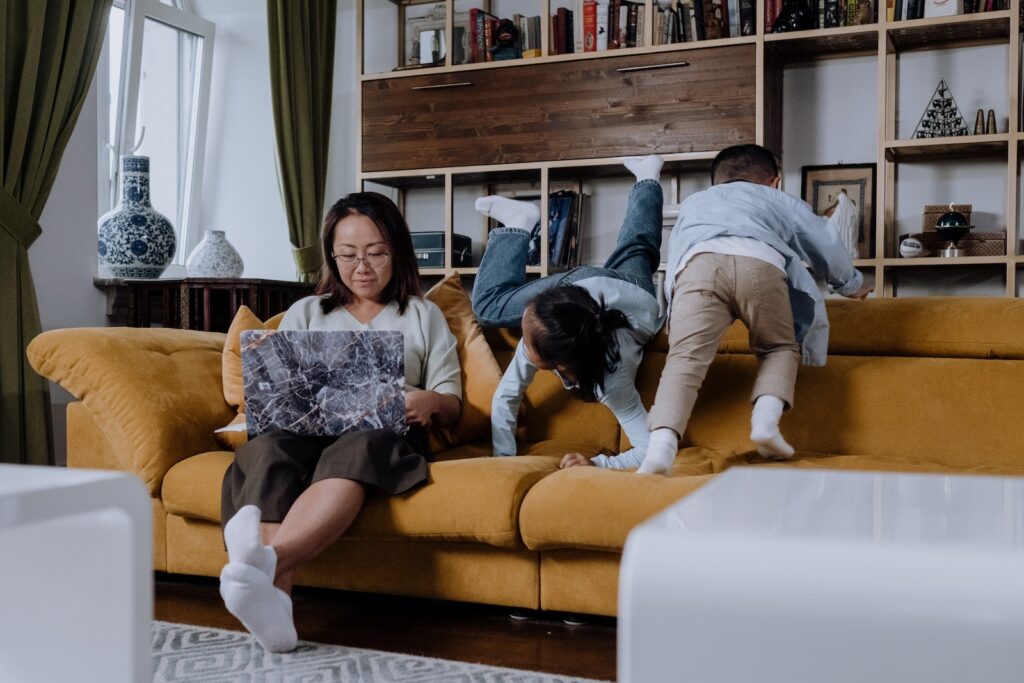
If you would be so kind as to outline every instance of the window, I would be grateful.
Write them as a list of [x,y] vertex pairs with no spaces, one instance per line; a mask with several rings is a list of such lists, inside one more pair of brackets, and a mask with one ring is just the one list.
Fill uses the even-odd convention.
[[154,208],[167,217],[178,233],[178,249],[172,265],[180,265],[199,238],[198,213],[202,176],[214,33],[214,25],[190,13],[186,0],[114,0],[105,48],[108,68],[100,71],[108,98],[101,102],[100,129],[104,152],[100,180],[100,212],[114,208],[118,201],[119,156],[124,155],[150,156],[150,194]]

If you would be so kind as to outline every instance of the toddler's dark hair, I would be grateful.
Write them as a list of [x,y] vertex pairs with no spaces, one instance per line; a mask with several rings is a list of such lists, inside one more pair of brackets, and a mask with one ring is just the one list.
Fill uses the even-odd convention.
[[576,393],[585,401],[592,402],[598,400],[597,391],[603,391],[606,374],[614,372],[621,360],[616,333],[619,329],[632,329],[624,312],[607,307],[602,296],[598,302],[584,289],[575,285],[563,285],[549,289],[530,300],[529,309],[540,327],[531,340],[536,354],[546,362],[569,369],[577,381]]
[[770,180],[779,175],[777,162],[772,152],[762,146],[754,144],[745,144],[728,147],[719,152],[713,161],[711,170],[712,184],[715,185],[732,180],[747,180],[753,182],[761,182]]

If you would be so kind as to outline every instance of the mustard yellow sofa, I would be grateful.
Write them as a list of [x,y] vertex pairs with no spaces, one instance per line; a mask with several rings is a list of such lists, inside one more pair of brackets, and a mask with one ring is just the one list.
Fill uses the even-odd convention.
[[[586,467],[558,471],[558,457],[566,451],[617,451],[628,446],[613,417],[601,406],[573,401],[552,374],[541,372],[528,392],[519,435],[527,456],[489,459],[489,441],[460,444],[441,452],[430,468],[431,483],[403,496],[372,498],[352,529],[323,556],[299,572],[298,584],[603,615],[615,614],[619,559],[629,529],[734,465],[1013,474],[1024,474],[1024,442],[1019,395],[1024,383],[1024,301],[1001,299],[891,299],[862,302],[829,301],[832,328],[829,364],[822,368],[801,368],[795,408],[783,418],[783,432],[799,453],[782,466],[759,459],[748,440],[749,394],[757,368],[739,324],[730,330],[709,373],[671,476],[645,476]],[[217,576],[226,559],[219,530],[220,480],[233,455],[218,446],[212,431],[235,417],[220,391],[223,335],[165,329],[60,329],[40,335],[28,349],[32,366],[80,399],[68,406],[68,457],[70,466],[134,471],[150,489],[154,516],[154,567],[170,573]],[[637,381],[646,402],[652,401],[667,349],[664,333],[650,344]],[[489,330],[486,338],[501,366],[511,358],[516,337],[508,330]]]

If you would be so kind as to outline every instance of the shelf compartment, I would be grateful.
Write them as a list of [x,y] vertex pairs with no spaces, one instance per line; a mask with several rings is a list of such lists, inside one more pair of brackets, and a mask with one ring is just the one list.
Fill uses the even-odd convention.
[[400,190],[443,188],[445,180],[444,170],[436,170],[436,171],[413,173],[384,172],[378,173],[366,173],[362,175],[362,180]]
[[455,168],[451,169],[453,176],[454,185],[525,183],[540,183],[540,171],[538,166],[534,165],[527,167],[517,165],[506,168],[501,167],[479,168],[468,167],[461,169]]
[[966,15],[910,20],[888,24],[887,29],[890,51],[896,52],[954,46],[958,44],[972,44],[1003,42],[1009,40],[1012,11],[999,11]]
[[899,140],[890,140],[885,143],[885,152],[886,160],[894,162],[929,161],[952,158],[977,158],[1006,157],[1011,135],[1004,133],[989,135],[974,135],[954,137]]
[[[582,175],[593,179],[623,177],[632,176],[622,163],[622,157],[591,160],[573,160],[549,164],[550,178],[554,181],[576,180]],[[696,173],[710,173],[711,164],[718,152],[697,152],[684,154],[663,155],[662,175],[682,175]]]
[[885,267],[951,267],[981,265],[1004,265],[1012,259],[1012,257],[1002,256],[983,256],[947,258],[939,256],[931,257],[901,258],[886,258],[882,260]]
[[856,55],[873,54],[877,52],[879,31],[877,24],[855,26],[782,33],[765,35],[764,40],[766,49],[785,62],[802,61]]

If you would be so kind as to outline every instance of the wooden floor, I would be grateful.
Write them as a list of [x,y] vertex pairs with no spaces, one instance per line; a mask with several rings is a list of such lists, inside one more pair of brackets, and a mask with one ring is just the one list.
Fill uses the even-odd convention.
[[[590,616],[584,625],[572,626],[563,623],[562,616],[543,613],[520,613],[528,618],[516,621],[510,617],[511,610],[498,607],[360,594],[326,590],[297,588],[294,597],[294,615],[299,637],[305,640],[412,654],[611,681],[615,679],[616,620]],[[216,580],[158,574],[155,583],[155,616],[159,620],[236,630],[244,629],[223,607]]]

